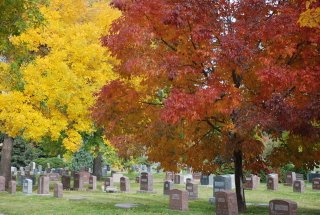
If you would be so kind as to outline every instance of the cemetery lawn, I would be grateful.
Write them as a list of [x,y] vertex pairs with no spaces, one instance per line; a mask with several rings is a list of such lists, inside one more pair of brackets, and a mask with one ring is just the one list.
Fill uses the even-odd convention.
[[[0,214],[4,214],[8,215],[15,214],[19,215],[24,214],[36,214],[40,215],[59,214],[73,215],[88,214],[108,214],[112,215],[133,214],[181,214],[185,215],[204,214],[214,214],[214,206],[208,203],[208,199],[212,196],[212,188],[204,186],[199,187],[199,200],[189,201],[189,212],[184,212],[172,211],[168,209],[168,197],[163,195],[163,182],[164,174],[155,174],[154,182],[156,194],[149,194],[135,193],[139,188],[139,184],[134,183],[134,177],[131,177],[131,193],[105,193],[101,191],[101,181],[97,186],[98,190],[93,192],[75,191],[64,191],[64,198],[58,199],[53,197],[53,186],[51,185],[51,192],[50,196],[37,196],[35,188],[32,195],[25,195],[21,192],[21,188],[17,187],[18,192],[13,195],[4,192],[0,193]],[[277,198],[295,200],[298,204],[298,214],[305,215],[320,215],[320,191],[313,191],[310,184],[307,183],[306,192],[301,194],[292,192],[292,187],[287,187],[279,184],[279,191],[267,191],[265,183],[262,183],[258,190],[250,191],[246,191],[246,195],[247,203],[251,203],[256,204],[261,203],[268,204],[269,200]],[[255,215],[260,214],[268,215],[268,208],[265,206],[248,206],[247,214]],[[139,204],[138,208],[128,209],[123,209],[114,207],[119,203],[132,203]],[[185,189],[185,185],[175,185],[176,188]],[[115,185],[119,188],[119,183]]]

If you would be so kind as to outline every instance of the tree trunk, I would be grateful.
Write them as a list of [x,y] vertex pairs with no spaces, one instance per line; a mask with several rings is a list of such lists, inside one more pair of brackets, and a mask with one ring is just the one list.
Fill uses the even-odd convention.
[[9,182],[11,179],[11,160],[13,145],[13,138],[10,137],[6,135],[5,136],[2,148],[0,166],[0,175],[4,176],[6,181],[6,187],[8,187]]
[[94,174],[97,178],[97,180],[100,180],[102,176],[102,155],[101,153],[97,153],[99,154],[95,157],[93,163],[94,161],[93,168],[93,176]]
[[243,184],[243,178],[242,159],[242,151],[240,150],[236,151],[234,151],[234,155],[235,173],[235,178],[236,192],[238,207],[238,212],[242,212],[246,211],[246,204],[244,191]]

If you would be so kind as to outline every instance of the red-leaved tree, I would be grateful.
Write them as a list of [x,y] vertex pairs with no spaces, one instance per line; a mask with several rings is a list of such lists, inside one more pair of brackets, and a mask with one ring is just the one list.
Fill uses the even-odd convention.
[[[103,38],[103,42],[121,62],[117,68],[121,79],[106,86],[100,92],[98,101],[93,110],[93,115],[99,125],[105,127],[106,135],[119,145],[118,141],[122,141],[123,145],[136,145],[138,149],[145,151],[151,160],[160,161],[166,169],[177,170],[179,164],[186,164],[193,167],[196,171],[212,172],[223,162],[234,162],[237,199],[239,212],[246,209],[244,192],[242,184],[244,164],[248,169],[256,170],[264,168],[265,164],[261,157],[264,145],[253,137],[258,131],[265,130],[276,135],[285,130],[292,131],[293,137],[310,138],[302,132],[305,128],[311,134],[318,134],[319,113],[317,109],[311,110],[318,100],[319,84],[316,80],[319,74],[319,38],[315,29],[301,28],[296,21],[304,8],[303,1],[277,1],[251,0],[244,1],[180,0],[141,0],[137,1],[121,0],[114,0],[113,5],[123,11],[123,16],[114,23],[111,34]],[[133,86],[129,81],[138,76],[141,80],[140,87]],[[274,153],[274,158],[282,156],[278,147]],[[308,146],[317,145],[315,135]],[[307,158],[314,161],[319,150]],[[301,113],[293,113],[301,107]],[[294,157],[293,153],[283,159]],[[296,146],[296,140],[290,145]]]

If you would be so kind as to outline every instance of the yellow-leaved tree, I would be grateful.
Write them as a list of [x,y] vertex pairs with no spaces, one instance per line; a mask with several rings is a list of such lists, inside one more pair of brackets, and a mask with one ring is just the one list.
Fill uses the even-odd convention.
[[306,11],[302,12],[299,19],[299,23],[302,27],[306,27],[320,29],[320,5],[319,7],[320,1],[318,0],[307,0],[306,3]]
[[14,70],[8,65],[12,62],[0,62],[0,132],[5,133],[6,137],[3,146],[1,162],[1,172],[8,180],[10,176],[10,163],[13,138],[20,136],[33,141],[40,141],[44,137],[49,137],[53,140],[63,137],[63,145],[67,150],[72,152],[77,151],[82,142],[81,132],[89,133],[94,131],[94,126],[90,116],[90,108],[95,102],[96,98],[94,94],[98,92],[100,88],[108,82],[116,78],[116,74],[112,70],[116,61],[105,47],[101,46],[100,37],[108,31],[112,22],[121,15],[119,11],[110,7],[107,1],[90,2],[85,0],[51,0],[48,4],[40,6],[40,10],[44,17],[45,22],[42,26],[28,29],[20,35],[10,39],[15,47],[24,47],[29,54],[33,56],[33,60],[26,62]]

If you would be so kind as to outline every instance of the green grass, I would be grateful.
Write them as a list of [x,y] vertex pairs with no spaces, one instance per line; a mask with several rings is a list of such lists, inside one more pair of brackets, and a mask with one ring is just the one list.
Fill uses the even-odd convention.
[[[214,206],[208,203],[208,199],[212,196],[212,188],[201,186],[199,188],[199,200],[189,201],[189,212],[172,211],[168,209],[168,197],[162,194],[164,174],[157,174],[154,181],[156,194],[147,194],[135,193],[139,188],[139,184],[135,184],[132,177],[131,189],[132,193],[105,193],[101,191],[101,183],[98,184],[99,191],[92,192],[64,191],[64,197],[61,199],[57,199],[51,196],[38,196],[34,189],[34,194],[29,196],[17,191],[16,195],[11,195],[5,192],[0,193],[0,213],[7,214],[43,214],[47,215],[52,214],[66,214],[70,215],[75,214],[109,214],[113,215],[132,214],[183,214],[187,215],[200,214],[214,214]],[[295,200],[298,204],[298,214],[304,215],[311,214],[315,215],[320,213],[320,191],[313,191],[308,183],[306,192],[301,194],[292,192],[292,188],[281,185],[279,191],[267,191],[265,184],[261,184],[258,190],[250,191],[246,191],[246,196],[247,202],[254,203],[267,203],[272,199],[279,198]],[[260,206],[249,206],[246,214],[268,214],[268,208]],[[135,203],[141,205],[133,209],[121,209],[113,206],[118,203]],[[184,185],[176,185],[175,188],[185,189]],[[79,200],[73,200],[71,199],[80,196],[85,199]],[[116,184],[117,188],[120,185]]]

